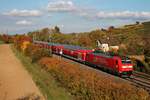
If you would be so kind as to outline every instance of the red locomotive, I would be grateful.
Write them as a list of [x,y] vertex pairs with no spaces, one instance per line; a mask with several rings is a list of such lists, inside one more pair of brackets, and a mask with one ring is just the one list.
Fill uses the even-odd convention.
[[90,49],[85,48],[77,46],[67,45],[57,44],[53,43],[41,42],[36,41],[33,43],[39,44],[41,48],[42,47],[47,48],[51,48],[52,52],[56,54],[62,55],[63,56],[68,57],[75,60],[79,61],[83,63],[89,64],[103,69],[108,70],[112,72],[117,74],[119,76],[123,77],[125,76],[130,77],[132,74],[133,68],[133,64],[132,66],[131,61],[130,59],[126,57],[122,57],[117,55],[112,55],[112,54],[108,52],[98,51],[98,53],[96,49],[96,51],[94,51]]
[[108,70],[122,77],[127,76],[128,76],[128,77],[132,75],[133,67],[132,63],[131,65],[131,60],[127,57],[123,57],[115,55],[110,54],[112,53],[107,52],[107,53],[102,51],[100,52],[96,52],[88,53],[86,56],[86,63],[94,65],[97,67],[99,67],[105,70]]

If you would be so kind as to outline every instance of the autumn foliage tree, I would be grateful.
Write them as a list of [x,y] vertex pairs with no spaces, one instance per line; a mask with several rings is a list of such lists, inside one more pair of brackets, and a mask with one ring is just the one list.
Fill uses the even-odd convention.
[[3,34],[2,36],[1,34],[1,40],[5,42],[6,43],[12,43],[13,41],[13,36],[7,34]]
[[2,39],[2,35],[0,33],[0,41],[4,41]]
[[87,36],[83,35],[81,35],[78,40],[78,44],[81,46],[82,46],[86,47],[91,45],[92,43],[91,39]]
[[19,50],[21,50],[21,48],[24,42],[27,41],[32,42],[32,38],[28,37],[30,36],[22,35],[15,35],[13,39],[14,41],[14,46]]
[[33,63],[34,62],[35,62],[39,60],[43,57],[51,57],[52,55],[52,53],[50,49],[41,48],[38,46],[34,44],[29,44],[25,51],[25,55],[30,57]]

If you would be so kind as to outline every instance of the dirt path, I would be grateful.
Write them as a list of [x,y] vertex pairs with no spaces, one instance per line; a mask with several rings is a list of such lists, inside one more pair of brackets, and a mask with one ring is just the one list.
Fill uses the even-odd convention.
[[[0,45],[0,100],[15,100],[19,98],[20,98],[33,94],[35,98],[39,96],[41,97],[41,95],[38,89],[34,83],[31,77],[28,73],[24,68],[20,61],[17,59],[11,50],[9,46],[4,44],[5,45]],[[44,100],[42,99],[36,99],[39,100]]]

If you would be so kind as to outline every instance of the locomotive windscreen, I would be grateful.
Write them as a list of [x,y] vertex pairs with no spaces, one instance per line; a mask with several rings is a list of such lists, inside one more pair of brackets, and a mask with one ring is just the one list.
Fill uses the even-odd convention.
[[131,60],[127,57],[123,57],[122,59],[122,63],[125,64],[131,64]]

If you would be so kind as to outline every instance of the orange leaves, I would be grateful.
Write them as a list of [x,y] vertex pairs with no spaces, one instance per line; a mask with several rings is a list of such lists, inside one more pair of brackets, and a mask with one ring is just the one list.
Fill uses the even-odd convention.
[[25,35],[15,35],[13,38],[14,46],[19,50],[20,50],[24,51],[27,47],[27,45],[31,43],[32,39],[29,37]]
[[92,45],[92,41],[89,37],[85,35],[81,35],[78,40],[79,45],[84,46],[84,47],[91,46]]
[[41,60],[40,59],[38,63],[42,65],[43,67],[47,67],[49,69],[47,70],[55,69],[56,69],[56,68],[60,62],[59,61],[52,58],[47,57],[43,57]]
[[148,93],[140,89],[138,89],[125,82],[120,81],[122,80],[116,80],[118,79],[111,78],[106,75],[107,76],[104,76],[98,72],[82,67],[78,64],[70,63],[67,61],[63,59],[55,58],[57,57],[53,58],[43,57],[39,62],[43,67],[47,67],[46,69],[48,70],[61,85],[62,86],[68,89],[71,93],[71,94],[75,96],[77,100],[113,100],[111,99],[118,100],[136,100],[134,99],[144,100],[148,99]]
[[25,55],[29,56],[32,60],[32,62],[35,62],[39,60],[43,57],[51,57],[51,50],[43,48],[39,48],[37,45],[33,44],[29,44],[26,49],[25,51]]
[[11,35],[3,34],[4,35],[0,35],[0,40],[1,40],[5,43],[12,43],[13,41],[13,37]]

